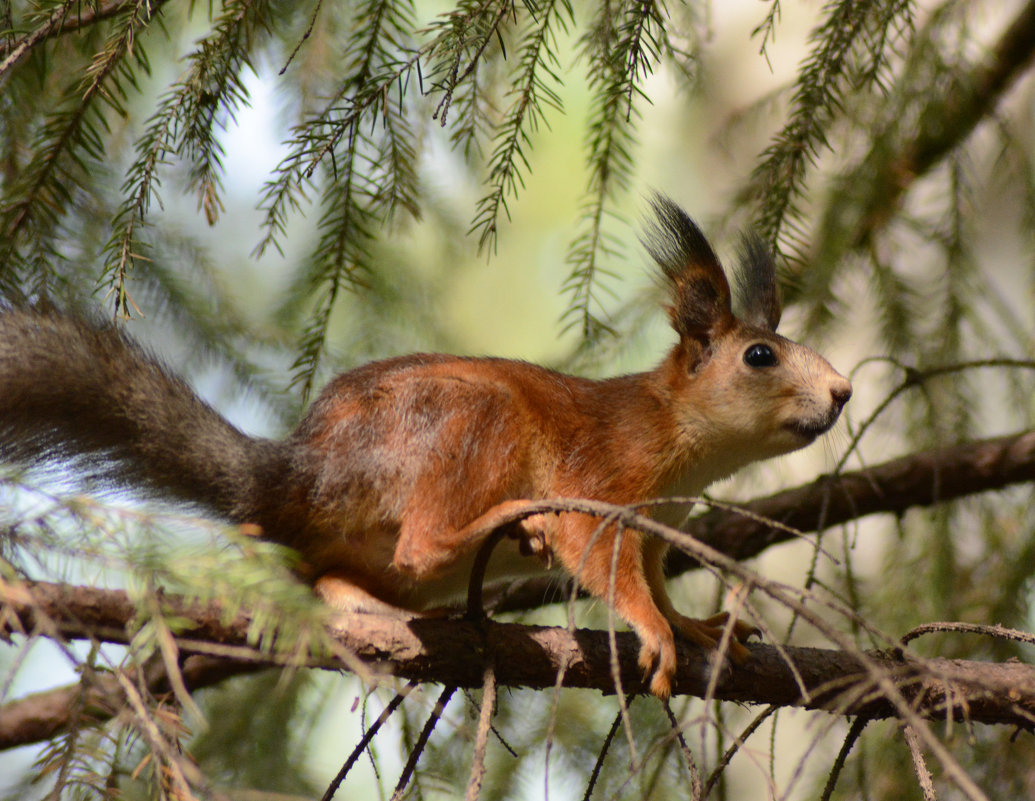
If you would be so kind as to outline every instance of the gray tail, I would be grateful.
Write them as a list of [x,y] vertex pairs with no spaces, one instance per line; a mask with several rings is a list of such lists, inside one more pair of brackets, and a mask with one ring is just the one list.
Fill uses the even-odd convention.
[[281,463],[281,443],[247,437],[201,399],[181,380],[114,326],[98,324],[52,311],[0,309],[0,459],[30,466],[71,466],[77,475],[116,486],[133,486],[151,494],[195,503],[239,523],[253,518],[270,486],[277,486],[275,473]]

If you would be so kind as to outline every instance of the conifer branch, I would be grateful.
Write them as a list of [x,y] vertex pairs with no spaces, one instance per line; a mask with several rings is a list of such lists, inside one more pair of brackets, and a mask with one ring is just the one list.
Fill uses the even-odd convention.
[[[95,24],[118,16],[128,7],[134,4],[136,0],[115,0],[105,3],[92,3],[85,5],[79,0],[65,0],[62,4],[54,8],[49,15],[40,25],[17,40],[12,39],[0,40],[0,82],[6,73],[26,56],[37,46],[51,39],[65,34],[80,32],[89,28]],[[151,3],[152,13],[159,6],[163,5],[169,0],[155,0]]]
[[[98,97],[122,113],[120,98],[124,96],[123,82],[132,81],[132,69],[124,62],[128,55],[139,62],[146,58],[137,35],[151,24],[162,3],[152,0],[137,0],[126,4],[119,16],[120,22],[86,70],[84,77],[69,84],[63,102],[66,108],[53,114],[38,136],[35,146],[36,156],[15,185],[8,189],[8,201],[0,212],[0,263],[3,271],[14,273],[21,265],[23,251],[36,267],[33,280],[44,287],[53,268],[49,262],[57,260],[57,250],[48,232],[53,230],[70,202],[75,188],[83,182],[86,160],[101,161],[104,148],[97,127],[88,117],[92,112],[103,125],[102,112],[95,107]],[[19,283],[13,275],[0,280],[14,287]]]
[[[400,99],[413,88],[412,74],[424,60],[434,63],[441,56],[464,48],[463,32],[470,28],[479,29],[484,16],[493,16],[501,3],[509,10],[511,0],[481,0],[472,9],[463,4],[430,29],[438,32],[430,40],[403,57],[405,51],[392,55],[391,42],[409,37],[405,22],[408,6],[404,3],[398,8],[391,6],[392,0],[370,0],[375,13],[359,11],[356,15],[368,21],[350,52],[353,59],[347,76],[321,110],[295,126],[288,144],[289,152],[275,169],[275,177],[265,184],[260,208],[264,211],[263,235],[253,252],[260,257],[269,247],[280,248],[279,240],[284,233],[290,212],[298,209],[307,198],[306,190],[312,187],[316,171],[334,151],[341,141],[364,129],[368,117],[373,120],[388,112],[386,105],[394,87],[399,87]],[[445,83],[437,88],[448,93],[455,87]],[[337,164],[328,169],[331,176],[340,174]],[[310,277],[304,282],[311,286],[314,280]]]
[[[84,4],[79,0],[73,0],[72,4],[67,2],[55,7],[40,27],[29,32],[24,38],[32,37],[34,44],[56,36],[72,33],[81,32],[95,24],[117,16],[128,7],[134,4],[135,0],[110,0],[106,2],[93,1]],[[20,47],[21,40],[0,42],[0,56],[10,53],[12,49]],[[151,6],[164,4],[168,0],[155,0]],[[73,15],[70,7],[77,4]]]
[[66,0],[63,4],[55,8],[47,19],[37,28],[16,41],[8,41],[0,42],[0,53],[4,58],[0,65],[0,79],[27,54],[36,46],[57,32],[61,32],[68,22],[68,13],[77,0]]
[[[448,16],[435,37],[404,59],[397,44],[408,36],[409,19],[392,0],[372,0],[357,12],[360,28],[349,54],[347,77],[336,97],[318,116],[297,127],[292,151],[277,168],[277,176],[265,189],[266,232],[256,251],[263,252],[284,230],[288,208],[297,206],[317,167],[331,159],[321,197],[320,239],[299,285],[304,289],[291,298],[285,308],[298,307],[302,298],[320,292],[316,310],[309,315],[293,368],[293,382],[307,395],[313,386],[324,353],[327,329],[340,292],[363,286],[372,271],[370,248],[379,228],[400,206],[416,217],[418,210],[414,134],[403,101],[412,71],[423,57],[435,63],[443,51],[457,61],[468,45],[467,39],[457,40],[458,26],[491,19],[490,30],[495,30],[499,0],[491,0]],[[447,82],[439,88],[448,95],[457,85]],[[398,105],[389,100],[396,88],[399,94]]]
[[802,211],[799,202],[803,194],[807,173],[828,144],[826,137],[831,121],[843,112],[843,103],[849,91],[857,92],[877,82],[889,55],[898,41],[912,26],[912,3],[908,0],[887,3],[874,1],[840,0],[828,5],[827,16],[810,36],[814,48],[799,72],[788,120],[763,154],[748,186],[742,193],[743,199],[759,205],[757,224],[758,233],[774,251],[801,258],[800,222]]
[[247,41],[254,45],[258,29],[269,33],[266,21],[270,12],[268,3],[234,0],[224,6],[211,34],[200,41],[190,57],[190,65],[185,75],[162,98],[145,131],[136,144],[137,157],[129,168],[122,190],[126,197],[113,220],[112,233],[105,247],[106,258],[103,282],[108,285],[116,313],[127,318],[131,312],[127,281],[134,261],[141,256],[146,243],[140,240],[139,230],[146,225],[148,210],[160,184],[160,169],[169,163],[173,156],[180,156],[191,164],[187,186],[198,192],[199,204],[211,226],[216,223],[221,205],[222,147],[217,139],[218,131],[248,98],[240,75],[248,63]]
[[[445,127],[454,97],[454,93],[469,83],[474,85],[477,79],[466,80],[476,74],[480,66],[491,53],[490,45],[495,41],[500,43],[499,53],[503,53],[501,29],[506,18],[516,16],[516,8],[513,0],[508,0],[486,3],[472,3],[467,0],[462,0],[455,10],[436,22],[432,29],[440,29],[439,42],[430,53],[432,65],[431,73],[436,91],[441,92],[441,98],[432,117]],[[464,60],[468,64],[461,70]]]
[[479,233],[479,248],[495,253],[498,230],[498,222],[501,211],[509,217],[507,197],[516,197],[523,182],[522,173],[531,167],[526,151],[532,147],[531,135],[538,129],[544,118],[543,105],[562,111],[561,98],[553,87],[561,83],[557,71],[559,64],[555,26],[567,30],[567,20],[573,20],[573,11],[568,0],[547,0],[536,8],[536,13],[530,25],[531,30],[522,37],[523,45],[516,74],[511,81],[513,101],[498,129],[495,147],[489,162],[488,193],[479,200],[471,231]]
[[[874,719],[899,716],[896,706],[871,679],[873,670],[885,676],[914,708],[918,719],[964,718],[971,723],[1004,724],[1029,728],[1035,720],[1035,667],[1017,662],[1000,664],[948,659],[923,659],[898,651],[850,651],[753,644],[749,661],[719,676],[712,697],[719,700],[825,710],[840,715],[864,714]],[[473,652],[492,652],[498,686],[553,689],[559,667],[565,664],[564,685],[614,692],[609,633],[491,622],[481,624],[437,618],[408,620],[378,615],[355,614],[342,619],[334,631],[340,646],[394,676],[472,688],[480,688],[485,680],[481,663],[468,657]],[[126,643],[126,627],[134,620],[137,610],[122,591],[42,583],[0,586],[0,600],[7,637],[19,629],[33,632],[42,616],[56,624],[62,638]],[[176,612],[188,627],[176,641],[184,657],[183,680],[191,691],[233,675],[278,665],[277,660],[249,647],[250,618],[245,614],[229,617],[217,607],[182,606]],[[67,722],[67,705],[82,689],[77,685],[7,702],[0,710],[0,750],[50,738]],[[676,692],[704,696],[712,678],[707,655],[700,648],[680,643]],[[99,723],[117,714],[125,702],[117,683],[102,673],[89,689],[92,720]],[[633,633],[614,634],[623,685],[643,691],[636,659],[639,644]],[[335,670],[349,669],[349,665],[332,658],[307,659],[307,666]],[[157,694],[169,690],[158,670],[145,679]],[[216,658],[208,654],[221,648],[239,655]],[[175,608],[178,599],[167,595],[164,600]]]
[[[318,167],[331,158],[327,183],[321,190],[320,240],[284,311],[301,308],[308,298],[318,295],[316,309],[309,312],[293,369],[293,381],[306,396],[311,390],[325,350],[327,328],[341,291],[363,287],[370,273],[370,248],[379,227],[401,206],[414,216],[418,215],[415,138],[403,97],[413,90],[412,73],[424,59],[433,65],[432,73],[446,75],[437,85],[446,105],[455,90],[470,74],[504,16],[514,8],[510,0],[485,0],[460,5],[431,27],[432,38],[406,57],[399,46],[409,35],[408,5],[387,0],[372,0],[356,12],[360,27],[351,47],[346,79],[320,113],[296,127],[289,154],[276,169],[276,177],[264,189],[265,233],[255,251],[260,254],[277,242],[285,230],[289,211],[299,207]],[[469,69],[459,72],[459,66],[472,47],[476,50]],[[395,89],[399,95],[397,104],[390,100]]]
[[[808,312],[804,328],[815,333],[836,318],[839,304],[833,289],[834,279],[844,267],[848,253],[869,255],[881,294],[877,306],[885,316],[883,329],[892,348],[896,337],[913,337],[911,326],[901,324],[914,316],[908,309],[909,287],[904,278],[881,264],[872,242],[891,220],[898,218],[905,196],[914,185],[963,145],[980,123],[988,119],[1005,93],[1031,65],[1035,52],[1035,3],[1027,2],[1005,28],[985,58],[972,65],[947,64],[948,54],[937,53],[934,38],[945,14],[935,14],[924,32],[924,47],[914,46],[913,62],[905,68],[896,90],[888,95],[888,109],[878,130],[871,137],[867,153],[837,177],[826,205],[814,231],[798,230],[794,252],[808,267],[797,272],[792,296],[808,298]],[[950,166],[947,191],[959,189]],[[930,85],[940,86],[937,92],[929,92]]]
[[610,330],[600,315],[598,293],[602,281],[610,274],[605,265],[607,259],[619,254],[617,239],[607,233],[607,225],[614,221],[613,205],[618,194],[626,189],[632,169],[632,149],[636,142],[634,120],[638,115],[635,102],[644,96],[640,84],[652,71],[659,58],[664,28],[664,11],[660,3],[618,0],[617,8],[610,2],[601,4],[593,29],[581,42],[589,67],[590,86],[593,92],[593,110],[587,138],[589,176],[587,197],[582,208],[582,230],[573,241],[567,256],[570,271],[563,288],[570,298],[562,320],[568,328],[577,327],[583,339],[592,344]]

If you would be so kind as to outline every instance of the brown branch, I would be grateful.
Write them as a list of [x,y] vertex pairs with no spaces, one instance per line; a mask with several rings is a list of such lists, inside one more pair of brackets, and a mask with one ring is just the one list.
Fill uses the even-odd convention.
[[[130,0],[117,0],[102,5],[83,7],[75,0],[70,0],[54,10],[50,16],[38,27],[16,40],[0,40],[0,58],[4,59],[0,67],[1,76],[35,47],[41,43],[64,34],[78,32],[96,23],[117,16],[133,4]],[[156,0],[152,7],[161,5],[167,0]],[[72,10],[72,6],[77,6],[76,11]]]
[[494,668],[490,659],[484,673],[483,692],[477,728],[472,763],[464,801],[477,801],[485,776],[485,755],[492,723],[492,718],[496,710],[496,681]]
[[[946,659],[922,660],[896,652],[849,653],[824,649],[751,645],[752,659],[745,665],[721,672],[712,697],[745,703],[825,709],[838,714],[864,714],[872,718],[895,716],[895,709],[873,685],[873,667],[894,680],[896,688],[919,714],[936,720],[949,714],[976,723],[1002,723],[1029,728],[1035,720],[1035,667],[1017,663],[998,664]],[[445,619],[406,619],[359,614],[346,617],[333,631],[339,643],[378,671],[417,681],[433,681],[468,689],[484,685],[484,663],[471,655],[493,654],[498,686],[552,689],[559,669],[565,665],[564,685],[613,692],[608,633],[604,632]],[[44,619],[66,638],[93,638],[116,643],[128,642],[127,627],[135,617],[135,607],[123,591],[42,583],[0,586],[5,635],[34,631]],[[79,689],[78,685],[13,701],[0,708],[0,749],[31,743],[60,732],[62,712]],[[177,641],[182,655],[196,654],[202,645],[248,648],[250,620],[243,614],[227,621],[218,607],[189,605],[167,596],[171,611],[192,622]],[[706,653],[690,645],[680,645],[675,692],[704,696],[711,677]],[[190,690],[212,683],[220,666],[226,675],[273,664],[276,658],[253,651],[253,661],[203,659],[195,672],[188,658],[182,675]],[[636,665],[638,643],[634,635],[620,632],[616,638],[623,685],[639,690],[643,684]],[[116,714],[122,706],[117,682],[98,681],[96,702],[90,707],[98,721]],[[312,666],[341,670],[348,666],[339,659],[313,660]],[[803,696],[798,676],[808,692]],[[794,663],[792,671],[782,653]]]
[[766,524],[759,518],[769,518],[803,533],[836,526],[875,513],[900,514],[913,507],[930,506],[985,492],[1035,480],[1035,432],[1029,431],[1003,437],[965,442],[952,446],[916,452],[866,469],[829,477],[749,503],[745,507],[755,518],[746,517],[734,511],[715,510],[695,520],[688,532],[735,559],[741,560],[756,556],[771,545],[795,538],[793,533]]
[[[82,692],[86,694],[80,707],[82,718],[103,722],[115,716],[122,709],[123,695],[117,678],[109,673],[97,673],[87,688],[80,684],[68,685],[28,695],[5,704],[0,709],[0,751],[47,740],[60,734],[68,729],[77,710],[76,702]],[[190,656],[180,670],[184,683],[192,691],[215,685],[233,676],[240,675],[268,667],[266,662],[253,662],[196,656]],[[146,686],[153,696],[171,692],[168,679],[164,672],[148,671]]]

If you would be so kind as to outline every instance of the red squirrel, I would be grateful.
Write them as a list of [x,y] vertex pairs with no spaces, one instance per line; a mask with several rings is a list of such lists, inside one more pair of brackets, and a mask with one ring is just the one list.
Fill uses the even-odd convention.
[[[800,449],[831,428],[851,394],[851,384],[814,351],[775,334],[781,311],[772,258],[760,243],[748,241],[737,283],[740,317],[732,312],[730,286],[719,261],[696,224],[672,201],[657,195],[644,244],[660,268],[671,299],[667,311],[678,340],[658,366],[648,372],[597,380],[571,376],[521,361],[420,354],[382,360],[340,374],[323,389],[293,434],[279,441],[249,437],[238,430],[118,328],[50,310],[8,309],[0,312],[0,458],[27,464],[62,461],[88,475],[196,504],[232,522],[256,526],[265,538],[297,549],[318,595],[342,610],[428,610],[462,596],[488,522],[516,501],[569,496],[629,505],[674,494],[694,495],[748,463]],[[489,577],[501,578],[545,569],[529,550],[548,553],[592,595],[608,600],[641,639],[639,662],[656,696],[669,696],[676,667],[675,632],[706,647],[716,647],[726,617],[692,620],[673,609],[663,578],[666,543],[630,530],[603,529],[593,516],[571,513],[531,517],[521,523],[523,539],[504,541],[490,560]],[[740,659],[747,650],[734,638],[730,655]],[[620,536],[613,586],[610,578],[616,536]],[[751,629],[739,624],[733,633],[743,639]]]

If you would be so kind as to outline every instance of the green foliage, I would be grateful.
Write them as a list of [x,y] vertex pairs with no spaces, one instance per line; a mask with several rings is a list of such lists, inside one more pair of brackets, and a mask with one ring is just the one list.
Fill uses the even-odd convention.
[[[50,284],[60,279],[59,264],[65,255],[60,244],[65,235],[65,217],[78,200],[75,191],[93,180],[103,169],[110,115],[125,115],[125,102],[139,75],[149,70],[146,54],[137,37],[153,20],[150,0],[124,4],[114,17],[105,39],[96,52],[76,52],[64,47],[64,55],[78,62],[63,74],[47,76],[60,85],[50,91],[52,103],[43,104],[38,121],[25,129],[26,141],[5,143],[7,152],[14,153],[19,161],[9,173],[0,214],[0,262],[3,266],[0,285],[7,293],[33,295],[46,292]],[[55,6],[46,24],[69,13],[74,3],[64,2]],[[38,80],[39,73],[27,70],[10,78],[13,83]]]
[[[304,672],[289,675],[273,670],[254,676],[239,677],[199,695],[206,711],[207,726],[191,743],[191,753],[207,775],[220,786],[246,788],[315,798],[319,791],[304,773],[304,750],[310,746],[304,735],[311,733],[305,701],[312,694],[313,674]],[[248,716],[239,714],[242,709],[252,710]]]
[[[510,81],[512,87],[508,93],[513,99],[496,131],[493,151],[488,164],[488,193],[479,200],[472,230],[479,234],[479,246],[495,251],[501,211],[509,217],[507,197],[516,197],[522,184],[522,171],[530,168],[525,152],[532,147],[532,133],[537,131],[545,118],[545,107],[560,111],[562,107],[560,96],[553,87],[560,84],[557,27],[566,32],[573,13],[570,3],[565,0],[546,0],[541,5],[529,7],[531,18],[527,30],[521,32],[521,48],[515,73]],[[453,77],[457,66],[451,65],[448,92],[461,77]]]
[[684,61],[691,56],[676,49],[666,28],[667,12],[663,3],[605,3],[598,4],[589,29],[581,39],[582,56],[588,65],[592,110],[587,126],[588,190],[583,206],[582,228],[570,247],[568,261],[572,268],[564,286],[571,299],[564,318],[568,326],[577,328],[582,338],[593,344],[612,331],[601,316],[602,304],[598,296],[604,278],[613,277],[606,266],[608,260],[623,255],[609,227],[621,218],[612,211],[617,198],[628,190],[633,169],[636,124],[642,118],[638,106],[650,100],[642,88],[662,56]]
[[[831,2],[824,8],[824,17],[810,34],[811,50],[799,70],[787,120],[764,153],[744,194],[747,200],[759,205],[757,232],[776,251],[787,250],[800,261],[806,257],[807,233],[802,223],[805,210],[799,203],[805,193],[808,170],[816,164],[823,150],[829,148],[832,123],[846,114],[849,99],[875,88],[884,92],[890,79],[889,60],[911,35],[914,3],[905,0],[901,2]],[[773,18],[767,17],[761,28],[764,46],[773,29]]]
[[148,213],[161,181],[161,170],[169,166],[172,159],[182,159],[188,167],[186,189],[197,194],[198,206],[211,226],[217,222],[221,206],[223,147],[218,137],[248,97],[243,80],[251,49],[269,37],[272,3],[229,2],[213,20],[211,33],[200,41],[188,59],[189,66],[184,76],[160,98],[156,111],[147,122],[143,135],[139,138],[121,193],[124,199],[112,221],[112,234],[105,248],[106,258],[102,282],[113,300],[116,313],[128,317],[132,311],[127,282],[130,271],[148,248],[139,231],[148,223]]

